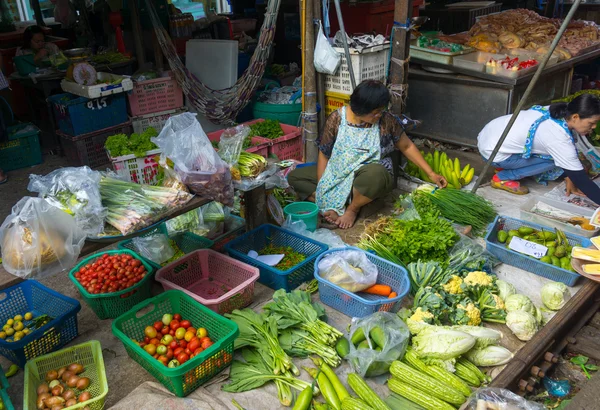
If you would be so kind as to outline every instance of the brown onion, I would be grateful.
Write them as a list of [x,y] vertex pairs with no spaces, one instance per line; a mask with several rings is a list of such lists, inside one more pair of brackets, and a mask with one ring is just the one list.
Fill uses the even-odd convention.
[[89,392],[85,391],[79,396],[78,400],[80,403],[91,399],[91,394]]
[[74,375],[74,373],[68,370],[64,372],[61,377],[62,381],[66,383],[69,379],[70,377]]
[[51,389],[58,385],[60,385],[60,381],[58,380],[52,380],[49,384],[49,388]]
[[75,398],[73,398],[66,401],[65,405],[67,407],[75,406],[77,403],[77,399]]
[[68,387],[72,388],[76,387],[80,379],[78,376],[74,375],[70,377],[66,383],[68,386]]
[[72,363],[67,369],[75,374],[79,374],[83,372],[84,371],[84,367],[81,364],[77,363]]
[[52,406],[50,410],[60,410],[64,409],[64,405],[62,404],[56,404]]
[[58,374],[56,371],[52,370],[52,371],[47,372],[46,377],[46,381],[49,382],[58,378]]
[[58,384],[52,388],[51,392],[53,396],[59,396],[63,394],[64,389],[62,385]]
[[81,377],[76,384],[77,389],[79,390],[83,390],[87,388],[90,384],[90,379],[87,377]]
[[42,384],[38,386],[37,391],[38,396],[43,393],[48,393],[50,389],[47,383],[42,383]]
[[40,410],[44,409],[46,407],[45,404],[45,400],[51,397],[52,397],[50,393],[46,392],[38,395],[36,405],[37,409]]
[[67,401],[71,399],[75,398],[75,392],[72,390],[68,389],[63,392],[62,397]]
[[51,407],[57,404],[62,404],[66,401],[61,397],[59,396],[53,396],[55,397],[50,397],[45,400],[45,402],[44,402],[47,407]]
[[58,369],[57,374],[58,378],[60,379],[62,375],[67,369],[66,367],[60,367],[62,368]]

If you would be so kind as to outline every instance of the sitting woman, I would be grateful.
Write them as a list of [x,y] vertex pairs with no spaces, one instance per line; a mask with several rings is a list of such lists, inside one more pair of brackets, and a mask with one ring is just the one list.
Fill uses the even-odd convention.
[[59,48],[53,43],[46,42],[45,34],[39,26],[35,25],[26,28],[23,34],[23,46],[17,49],[15,56],[20,56],[32,54],[36,65],[41,65],[42,61],[46,59],[51,55],[59,53]]
[[315,201],[327,221],[344,229],[352,227],[356,220],[359,210],[367,204],[389,192],[393,187],[393,176],[392,161],[389,155],[396,149],[400,150],[407,158],[418,166],[439,186],[443,188],[448,184],[443,177],[435,173],[424,159],[417,148],[407,136],[402,125],[397,117],[385,111],[390,101],[390,94],[386,86],[378,81],[369,80],[363,82],[356,87],[350,98],[350,104],[334,112],[328,117],[323,131],[317,141],[319,149],[317,165],[300,168],[290,173],[288,181],[302,200]]

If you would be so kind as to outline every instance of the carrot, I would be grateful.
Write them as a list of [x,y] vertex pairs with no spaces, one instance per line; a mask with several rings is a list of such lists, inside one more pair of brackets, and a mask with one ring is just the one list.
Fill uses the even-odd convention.
[[363,292],[371,294],[379,295],[388,297],[391,293],[392,291],[391,287],[387,285],[376,284],[372,286],[363,291]]
[[391,292],[388,297],[390,299],[394,298],[398,296],[396,292]]

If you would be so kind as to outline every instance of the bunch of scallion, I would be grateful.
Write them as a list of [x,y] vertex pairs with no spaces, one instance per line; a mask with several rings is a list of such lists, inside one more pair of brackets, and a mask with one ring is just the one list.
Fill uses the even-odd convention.
[[246,177],[251,178],[257,177],[260,173],[264,171],[267,166],[267,162],[265,158],[259,155],[247,152],[246,151],[242,151],[239,158],[237,167],[242,177]]
[[420,196],[426,196],[435,207],[439,209],[441,216],[462,225],[470,225],[475,233],[479,233],[483,232],[487,225],[493,221],[496,216],[496,212],[492,204],[482,197],[468,191],[450,188],[442,189],[432,188],[432,185],[422,185],[416,189],[413,195]]

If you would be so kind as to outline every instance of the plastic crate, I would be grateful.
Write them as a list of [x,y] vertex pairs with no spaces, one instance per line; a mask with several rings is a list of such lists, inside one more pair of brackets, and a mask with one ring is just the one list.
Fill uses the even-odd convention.
[[[377,80],[385,82],[386,72],[390,49],[389,44],[384,44],[364,49],[360,52],[352,47],[350,50],[350,56],[354,74],[357,85],[366,80]],[[338,93],[348,95],[352,94],[353,90],[352,86],[347,62],[343,48],[334,48],[341,56],[342,61],[338,70],[335,75],[326,75],[325,91]]]
[[235,309],[242,309],[252,303],[254,292],[254,285],[260,275],[258,269],[212,250],[206,249],[195,251],[162,268],[157,272],[156,280],[161,283],[165,290],[180,290],[215,312],[221,314],[230,313]]
[[[92,255],[82,260],[75,268],[70,271],[69,276],[71,280],[79,290],[83,299],[100,319],[104,319],[115,318],[124,313],[140,302],[145,300],[151,296],[152,278],[154,272],[153,268],[134,252],[125,249],[123,250],[111,250]],[[102,294],[90,294],[78,281],[74,275],[80,268],[94,261],[105,253],[110,254],[128,254],[141,261],[148,273],[144,277],[144,278],[133,286],[117,292]]]
[[108,137],[117,134],[131,134],[131,122],[126,123],[85,134],[74,136],[68,135],[60,131],[55,131],[61,140],[61,144],[68,162],[72,166],[82,166],[86,165],[91,168],[95,168],[111,164],[105,148],[105,143]]
[[48,97],[48,100],[52,105],[56,122],[60,130],[66,135],[76,136],[93,132],[116,126],[128,121],[126,107],[125,94],[117,94],[95,99],[89,99],[66,93]]
[[[294,289],[302,283],[310,279],[313,275],[313,265],[316,258],[328,249],[327,245],[321,243],[273,225],[265,224],[228,243],[225,248],[229,255],[252,266],[259,268],[260,272],[259,282],[273,289],[284,289],[288,292]],[[250,250],[254,250],[258,252],[266,246],[270,245],[291,247],[297,252],[306,255],[306,260],[286,271],[279,270],[258,261],[247,255]]]
[[280,124],[285,135],[273,140],[272,145],[269,149],[269,155],[274,155],[280,160],[294,160],[301,161],[303,160],[304,148],[301,128],[284,124]]
[[[513,218],[502,216],[497,216],[495,220],[488,229],[485,239],[488,251],[498,258],[502,262],[519,268],[554,281],[561,282],[569,286],[573,286],[581,276],[578,274],[540,261],[531,257],[526,256],[507,248],[505,244],[498,242],[497,237],[498,230],[517,230],[520,226],[525,226],[540,230],[545,230],[555,232],[554,228]],[[587,238],[570,233],[564,232],[571,246],[578,246],[587,247],[592,244]]]
[[[176,290],[170,290],[137,305],[128,312],[114,320],[112,326],[113,334],[123,343],[128,355],[160,382],[171,392],[180,397],[187,396],[232,363],[234,342],[239,333],[238,327],[234,322],[215,313],[184,293]],[[162,363],[155,359],[131,340],[143,340],[145,327],[151,325],[162,318],[163,314],[176,312],[180,314],[196,328],[204,327],[214,344],[201,353],[178,367],[172,368],[165,367]]]
[[161,112],[178,108],[183,107],[183,93],[181,88],[174,77],[168,76],[150,80],[134,82],[132,92],[128,95],[130,112],[132,116],[137,116],[152,113]]
[[[379,311],[391,312],[395,313],[400,309],[402,301],[410,289],[410,283],[406,269],[375,255],[354,247],[348,247],[340,249],[330,250],[319,255],[314,264],[314,276],[319,284],[319,298],[325,304],[350,317],[364,317]],[[352,250],[365,253],[368,259],[378,267],[377,283],[390,286],[395,293],[399,294],[395,298],[387,299],[381,296],[359,292],[354,293],[344,289],[319,276],[318,264],[322,259],[329,255],[348,250]]]
[[36,410],[37,388],[45,379],[45,374],[49,371],[58,369],[76,362],[84,366],[84,372],[77,376],[90,378],[90,386],[84,390],[90,392],[92,398],[85,402],[69,407],[69,410],[82,409],[88,406],[92,410],[102,410],[108,390],[108,385],[105,370],[101,344],[94,340],[39,357],[28,362],[25,368],[24,384],[25,388],[23,406],[23,410]]
[[[100,84],[88,86],[79,84],[75,82],[64,79],[61,82],[61,88],[66,92],[81,96],[89,99],[93,99],[107,96],[113,94],[122,93],[133,89],[133,81],[129,78],[109,73],[97,72],[97,79]],[[122,82],[118,84],[109,84],[118,80],[119,78]]]
[[[174,240],[181,251],[187,254],[200,249],[206,249],[213,246],[213,241],[189,232],[184,232],[175,234],[169,237],[166,226],[164,223],[140,236],[145,237],[161,233]],[[118,249],[127,249],[137,254],[137,250],[131,238],[118,243]],[[149,264],[156,270],[160,269],[162,266],[150,260],[145,258],[138,254],[138,257]]]
[[222,252],[226,244],[244,233],[246,229],[246,223],[244,219],[233,215],[229,215],[225,222],[225,226],[224,228],[225,232],[221,235],[213,239],[214,244],[212,249],[218,252]]
[[163,151],[159,149],[154,149],[156,150],[147,151],[145,157],[138,158],[133,154],[116,157],[111,157],[110,154],[106,153],[112,165],[114,171],[119,175],[130,182],[151,185],[155,184],[158,180],[159,165],[160,155]]
[[149,114],[144,115],[130,118],[132,122],[133,132],[136,133],[143,133],[147,128],[153,127],[160,135],[160,133],[166,122],[171,116],[180,114],[187,111],[187,108],[180,108],[182,109],[169,110],[161,112]]
[[335,111],[345,106],[349,105],[350,99],[349,95],[342,94],[334,92],[325,92],[325,112],[326,116],[328,116]]
[[10,385],[5,375],[4,371],[0,366],[0,382],[1,384],[0,389],[0,399],[4,406],[4,410],[14,410],[14,407],[11,401],[8,393],[8,389]]
[[36,317],[43,314],[55,318],[45,325],[27,335],[22,340],[10,342],[0,338],[0,354],[21,367],[29,360],[61,348],[75,338],[78,334],[77,314],[81,308],[80,303],[76,300],[65,296],[44,286],[35,280],[26,280],[16,285],[0,291],[0,298],[4,297],[0,302],[0,322],[4,323],[15,315],[30,312]]
[[[258,137],[251,137],[251,144],[253,145],[244,151],[260,155],[266,158],[269,154],[269,148],[272,144],[272,140],[266,138]],[[216,131],[206,134],[211,142],[218,142],[225,129],[220,130]],[[264,119],[258,119],[239,124],[249,126],[258,122],[264,121]]]
[[30,123],[15,125],[16,126],[7,127],[8,141],[0,143],[0,159],[1,169],[6,172],[35,165],[42,163],[42,156],[39,139],[40,131],[36,126]]

